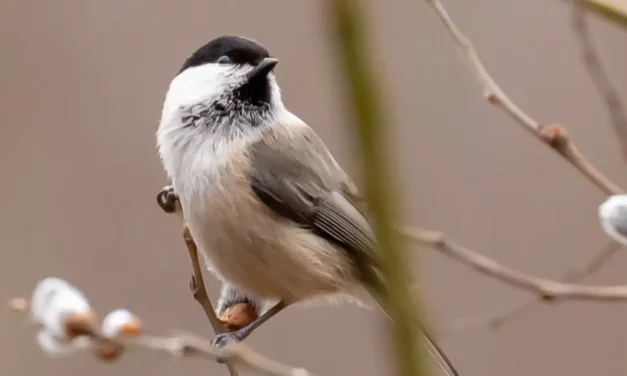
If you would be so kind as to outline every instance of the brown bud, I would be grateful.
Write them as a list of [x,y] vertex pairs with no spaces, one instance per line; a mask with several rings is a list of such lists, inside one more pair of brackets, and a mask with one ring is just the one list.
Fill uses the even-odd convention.
[[232,331],[237,330],[251,323],[256,320],[258,316],[255,308],[252,304],[248,303],[238,303],[228,308],[219,318],[223,325],[228,331]]
[[96,318],[95,314],[91,311],[83,313],[74,313],[67,315],[64,319],[65,329],[68,339],[73,339],[79,336],[91,335],[96,332]]
[[122,355],[123,351],[123,347],[111,341],[102,340],[94,347],[96,354],[96,356],[100,359],[106,362],[111,362],[117,359]]
[[125,337],[137,337],[141,335],[142,333],[142,325],[141,321],[137,318],[134,318],[133,320],[123,325],[120,329],[120,336]]
[[29,304],[27,300],[23,298],[14,298],[9,301],[9,306],[11,310],[19,312],[24,312],[28,310],[29,306]]
[[546,302],[552,302],[556,300],[556,298],[554,294],[550,292],[546,291],[543,291],[541,295],[541,299]]
[[485,97],[490,104],[495,105],[499,105],[501,104],[501,100],[494,92],[490,91],[486,91],[484,94]]
[[539,131],[542,139],[555,148],[564,144],[568,141],[568,135],[566,129],[562,124],[553,123],[552,124],[540,126]]

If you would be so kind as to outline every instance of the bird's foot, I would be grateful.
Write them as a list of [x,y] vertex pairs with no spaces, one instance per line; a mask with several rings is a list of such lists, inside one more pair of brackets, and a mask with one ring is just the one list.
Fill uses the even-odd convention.
[[220,348],[225,346],[230,343],[234,343],[241,342],[245,337],[245,333],[241,330],[237,330],[237,331],[221,333],[215,336],[211,342],[212,346]]
[[158,204],[164,212],[168,213],[172,213],[176,212],[179,199],[178,195],[175,192],[173,186],[164,186],[161,190],[157,195],[156,199]]

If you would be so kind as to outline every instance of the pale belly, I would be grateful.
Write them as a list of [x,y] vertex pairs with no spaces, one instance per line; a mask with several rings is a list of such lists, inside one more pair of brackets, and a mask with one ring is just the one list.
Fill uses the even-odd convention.
[[356,284],[355,274],[352,262],[344,251],[335,247],[323,239],[277,216],[256,198],[245,182],[233,180],[222,184],[221,189],[213,189],[202,197],[211,197],[201,204],[195,203],[193,197],[181,197],[187,217],[191,232],[206,260],[209,268],[220,279],[225,279],[249,292],[264,298],[282,299],[288,302],[294,302],[342,291]]

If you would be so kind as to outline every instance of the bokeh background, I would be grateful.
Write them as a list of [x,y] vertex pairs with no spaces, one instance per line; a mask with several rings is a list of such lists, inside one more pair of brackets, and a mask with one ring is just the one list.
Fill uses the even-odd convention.
[[[280,61],[277,72],[287,106],[317,130],[342,165],[359,181],[362,175],[356,157],[328,24],[322,1],[110,0],[19,1],[3,0],[0,4],[0,183],[0,299],[29,294],[38,280],[50,274],[63,277],[83,288],[100,312],[123,306],[142,316],[151,332],[182,329],[209,336],[211,329],[188,292],[189,259],[181,241],[178,219],[161,213],[154,200],[156,192],[167,183],[155,150],[155,134],[165,91],[182,61],[197,47],[221,33],[248,35],[264,43]],[[481,98],[481,90],[435,14],[423,1],[370,1],[377,52],[371,56],[383,74],[394,120],[389,123],[401,175],[403,213],[408,222],[443,231],[468,246],[509,265],[542,276],[555,277],[581,265],[607,244],[596,220],[596,207],[605,197],[561,159]],[[618,183],[627,184],[627,173],[603,105],[583,67],[569,21],[569,8],[561,1],[531,0],[444,1],[454,18],[474,40],[490,71],[512,98],[541,122],[563,122],[584,153]],[[463,375],[579,375],[625,373],[626,304],[567,302],[534,310],[496,332],[480,329],[443,336],[440,341]],[[258,330],[248,341],[261,352],[284,362],[304,366],[322,375],[388,375],[390,359],[378,312],[347,305],[287,311]],[[150,353],[129,355],[113,365],[100,364],[85,355],[59,360],[49,359],[35,345],[32,329],[24,318],[4,311],[0,314],[0,375],[156,375],[185,374],[226,375],[225,367],[197,360],[178,360]],[[458,318],[497,310],[528,296],[425,249],[416,260],[433,323],[441,327]],[[615,84],[624,95],[627,88],[627,33],[593,18],[592,24],[598,47]],[[622,254],[590,281],[601,283],[624,283],[627,258]],[[208,278],[213,296],[218,292],[214,279]]]

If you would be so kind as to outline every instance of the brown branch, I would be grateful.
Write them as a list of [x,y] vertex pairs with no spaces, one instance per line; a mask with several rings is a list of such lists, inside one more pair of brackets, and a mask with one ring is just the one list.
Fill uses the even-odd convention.
[[[116,361],[131,348],[141,348],[156,351],[166,352],[170,355],[185,357],[197,356],[221,363],[226,361],[230,364],[241,366],[268,376],[315,376],[304,369],[288,366],[268,358],[254,351],[242,343],[228,343],[223,347],[216,347],[208,340],[195,335],[186,333],[174,336],[156,336],[141,334],[141,326],[133,333],[115,338],[109,338],[104,336],[93,322],[84,320],[85,316],[76,316],[75,318],[69,317],[63,324],[68,337],[58,344],[65,346],[70,345],[69,339],[73,341],[69,352],[90,348],[94,350],[94,355],[103,361],[110,362]],[[11,310],[25,314],[29,314],[29,302],[22,298],[15,298],[8,303]]]
[[608,112],[615,132],[618,137],[623,158],[627,159],[627,118],[621,100],[619,93],[613,85],[603,65],[595,46],[590,28],[586,18],[586,13],[584,7],[583,0],[571,0],[572,10],[572,21],[573,29],[577,38],[584,64],[599,94],[604,100]]
[[212,304],[208,296],[205,285],[199,258],[197,247],[189,231],[189,229],[185,224],[183,231],[183,237],[187,247],[193,268],[193,274],[190,279],[189,284],[193,297],[203,309],[207,318],[216,334],[222,333],[226,331],[221,322],[216,315]]
[[174,337],[143,336],[131,341],[126,341],[125,345],[139,347],[151,350],[163,351],[173,355],[192,356],[198,356],[217,361],[227,360],[233,364],[236,364],[258,372],[263,375],[272,376],[314,376],[304,369],[287,366],[258,354],[248,347],[241,343],[231,343],[222,348],[217,348],[211,345],[211,341],[192,335],[183,335]]
[[471,40],[465,35],[461,31],[449,15],[440,0],[426,0],[433,8],[446,27],[458,47],[464,52],[477,79],[483,88],[486,99],[492,104],[500,108],[513,119],[546,145],[550,147],[558,153],[581,173],[606,194],[616,194],[624,192],[621,188],[604,175],[583,156],[574,143],[568,136],[564,127],[556,124],[548,125],[543,125],[539,123],[520,108],[505,94],[491,76],[483,64]]
[[[216,315],[210,299],[207,294],[197,248],[184,218],[183,211],[178,197],[171,187],[164,187],[157,195],[157,201],[162,210],[167,213],[174,213],[180,218],[183,223],[183,236],[192,264],[193,272],[189,282],[189,287],[194,298],[204,311],[206,316],[216,335],[225,332],[226,330]],[[230,376],[240,376],[232,363],[227,361],[226,366],[229,372]]]
[[549,279],[533,276],[502,265],[491,259],[469,249],[453,241],[446,239],[442,233],[420,229],[407,227],[399,229],[402,234],[413,241],[430,246],[450,257],[457,260],[483,274],[501,281],[512,286],[537,294],[545,301],[552,301],[560,299],[568,299],[602,301],[620,301],[627,300],[627,285],[599,286],[580,285],[564,283]]
[[[265,375],[284,376],[306,376],[312,374],[301,368],[293,368],[264,357],[241,343],[233,344],[228,344],[225,348],[219,349],[214,348],[211,343],[193,336],[185,336],[177,339],[185,338],[184,349],[191,349],[202,354],[211,356],[218,361],[225,361],[231,376],[239,376],[234,363],[240,363],[260,372]],[[193,271],[189,284],[194,298],[203,309],[215,333],[219,334],[226,331],[220,320],[217,316],[206,290],[200,261],[196,244],[192,237],[183,215],[183,211],[178,197],[171,187],[164,187],[156,196],[158,204],[164,212],[177,214],[184,224],[183,237],[192,263]],[[143,342],[143,346],[157,349],[156,345],[172,339],[153,337],[151,341]]]
[[182,207],[178,198],[171,187],[165,187],[157,194],[157,202],[163,211],[169,214],[176,214],[181,220],[183,224],[183,230],[182,235],[188,251],[192,265],[193,273],[189,282],[189,287],[194,298],[203,309],[211,326],[217,335],[226,331],[222,323],[216,315],[212,304],[208,296],[205,285],[200,261],[196,244],[192,237],[183,215]]
[[189,282],[189,287],[194,298],[202,308],[215,333],[219,334],[226,331],[222,323],[216,315],[212,304],[208,296],[205,285],[197,247],[185,222],[180,202],[171,187],[166,187],[158,193],[157,198],[158,204],[164,212],[177,214],[183,223],[183,230],[182,235],[188,251],[192,265],[193,273]]
[[[520,315],[527,312],[546,300],[533,297],[533,298],[522,301],[501,310],[497,313],[484,314],[460,319],[452,323],[443,329],[444,332],[451,333],[456,333],[467,330],[486,327],[492,329],[498,329],[511,320]],[[597,253],[583,268],[573,271],[567,272],[560,281],[570,283],[576,283],[593,274],[608,262],[621,248],[620,244],[612,241],[602,251]]]

